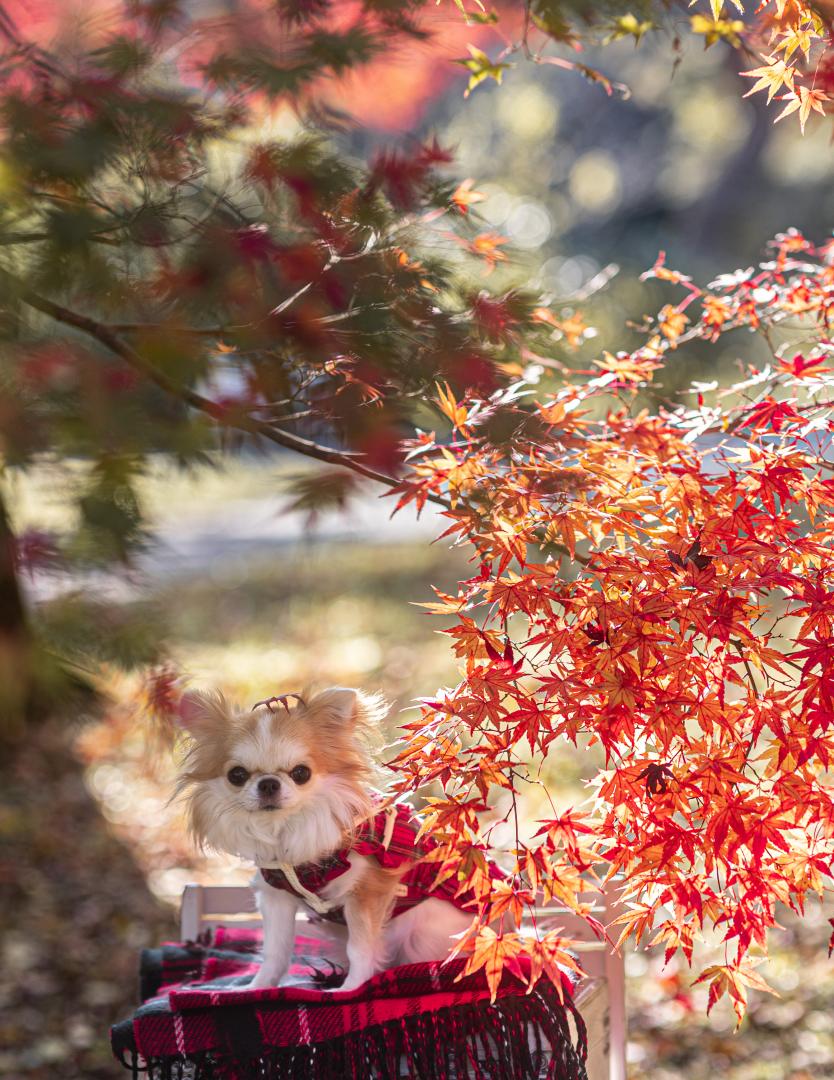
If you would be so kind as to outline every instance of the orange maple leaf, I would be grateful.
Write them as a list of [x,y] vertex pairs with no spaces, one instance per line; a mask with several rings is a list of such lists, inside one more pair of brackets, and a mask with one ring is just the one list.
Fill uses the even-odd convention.
[[475,182],[472,178],[467,178],[460,183],[451,197],[452,204],[463,214],[467,214],[471,206],[486,200],[487,196],[481,192],[472,190]]
[[467,962],[463,974],[470,974],[483,969],[490,992],[490,1001],[495,1002],[505,965],[523,952],[523,944],[517,934],[498,934],[490,926],[480,927],[472,948],[472,953]]
[[472,253],[484,260],[487,274],[492,272],[498,262],[507,261],[507,254],[499,250],[500,246],[508,243],[508,239],[494,232],[485,232],[478,235],[466,245]]

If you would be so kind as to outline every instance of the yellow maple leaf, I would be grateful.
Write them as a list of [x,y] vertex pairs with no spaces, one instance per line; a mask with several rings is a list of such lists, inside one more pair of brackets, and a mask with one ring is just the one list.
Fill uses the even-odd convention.
[[739,47],[741,43],[739,35],[745,28],[745,24],[740,20],[731,20],[714,17],[710,18],[701,14],[691,16],[691,28],[694,33],[705,35],[705,47],[709,47],[720,40],[726,40],[734,47]]
[[804,86],[800,86],[789,95],[783,95],[779,100],[787,100],[788,103],[780,114],[776,118],[774,123],[794,112],[799,111],[800,126],[803,134],[806,123],[812,110],[824,115],[825,113],[823,102],[829,100],[829,95],[823,91],[812,89]]
[[468,410],[462,405],[458,404],[448,384],[443,387],[438,382],[436,386],[440,410],[447,416],[455,428],[460,430],[465,428],[468,418]]
[[606,43],[616,41],[628,36],[633,36],[636,44],[639,43],[644,34],[655,28],[655,23],[650,20],[640,21],[634,14],[630,12],[615,19],[610,35],[606,38]]
[[[722,12],[724,5],[723,0],[710,0],[711,11],[714,19],[718,20]],[[740,14],[744,14],[744,6],[741,0],[731,0],[732,4]]]
[[[724,6],[724,0],[710,0],[710,6],[713,19],[718,20],[722,13]],[[744,6],[741,0],[731,0],[733,5],[739,13],[744,14]],[[696,0],[690,0],[690,7],[694,6]]]
[[745,77],[758,77],[758,81],[753,86],[744,96],[748,97],[760,90],[768,89],[768,102],[772,101],[775,94],[784,86],[793,92],[794,86],[794,69],[774,56],[765,57],[767,62],[764,66],[739,73]]
[[810,24],[806,24],[802,26],[797,25],[784,32],[782,39],[776,46],[776,52],[784,51],[786,61],[798,50],[802,51],[807,61],[813,41],[821,37]]
[[469,70],[470,76],[464,96],[468,97],[472,90],[485,80],[491,78],[500,84],[503,78],[503,72],[513,65],[501,62],[493,62],[485,52],[470,43],[467,47],[471,55],[467,58],[457,59],[453,61]]

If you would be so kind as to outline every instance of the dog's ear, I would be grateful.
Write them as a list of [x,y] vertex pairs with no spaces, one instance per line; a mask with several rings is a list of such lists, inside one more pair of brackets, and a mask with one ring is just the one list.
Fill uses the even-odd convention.
[[312,698],[307,706],[307,711],[318,721],[335,723],[342,727],[374,727],[386,716],[387,706],[380,695],[370,695],[353,688],[333,687],[319,693]]
[[191,690],[182,695],[177,710],[178,726],[193,736],[199,737],[228,724],[230,717],[227,703],[221,692],[214,693]]

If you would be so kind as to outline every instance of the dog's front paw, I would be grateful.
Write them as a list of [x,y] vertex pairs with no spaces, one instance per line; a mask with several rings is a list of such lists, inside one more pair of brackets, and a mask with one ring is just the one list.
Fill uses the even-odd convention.
[[281,978],[280,974],[276,975],[261,968],[261,969],[248,984],[240,988],[249,990],[266,989],[279,985]]

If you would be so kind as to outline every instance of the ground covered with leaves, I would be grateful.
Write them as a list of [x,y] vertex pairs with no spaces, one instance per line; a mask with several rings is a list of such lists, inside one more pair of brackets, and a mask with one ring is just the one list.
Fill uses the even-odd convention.
[[[121,1075],[107,1044],[107,1027],[136,1003],[138,949],[175,934],[174,902],[186,881],[246,881],[250,871],[230,858],[198,855],[188,842],[179,808],[167,805],[173,767],[167,751],[148,747],[147,732],[130,701],[136,686],[113,679],[110,703],[100,718],[74,729],[46,728],[17,760],[0,795],[1,877],[4,929],[0,978],[0,1074],[16,1078],[98,1080]],[[153,600],[171,620],[178,661],[200,687],[221,683],[244,701],[318,682],[381,687],[395,704],[394,722],[413,699],[456,677],[447,639],[431,632],[441,626],[408,602],[430,599],[428,582],[451,588],[461,569],[461,559],[436,544],[288,544],[279,551],[215,556],[208,566],[158,582]],[[629,1075],[632,1080],[709,1080],[716,1074],[734,1080],[806,1080],[834,1074],[834,1036],[829,1018],[834,992],[834,967],[826,954],[830,914],[812,908],[803,922],[787,917],[766,972],[780,998],[751,993],[750,1010],[739,1034],[733,1032],[734,1017],[721,1005],[706,1020],[704,988],[691,988],[692,975],[674,961],[665,969],[661,952],[645,951],[628,955]],[[582,781],[596,766],[581,749],[548,764],[550,786],[566,804],[583,798]]]
[[[810,1080],[834,1075],[834,1030],[831,1023],[831,1008],[834,997],[834,966],[825,947],[831,929],[825,918],[834,912],[811,906],[803,921],[783,911],[780,920],[787,930],[775,940],[769,963],[761,969],[780,997],[751,993],[749,1010],[740,1030],[734,1031],[735,1019],[726,1001],[714,1009],[710,1019],[705,1014],[706,990],[691,987],[692,973],[674,960],[664,969],[662,952],[626,953],[627,979],[629,1080],[705,1080],[717,1076],[740,1080]],[[714,957],[701,956],[703,963],[714,962]]]
[[4,927],[0,944],[0,1075],[11,1078],[87,1080],[118,1076],[122,1068],[113,1061],[106,1038],[109,1025],[129,1010],[137,998],[137,950],[173,935],[174,911],[152,894],[130,848],[110,831],[85,780],[83,766],[76,753],[74,733],[63,727],[44,727],[5,769],[0,799],[0,905]]

